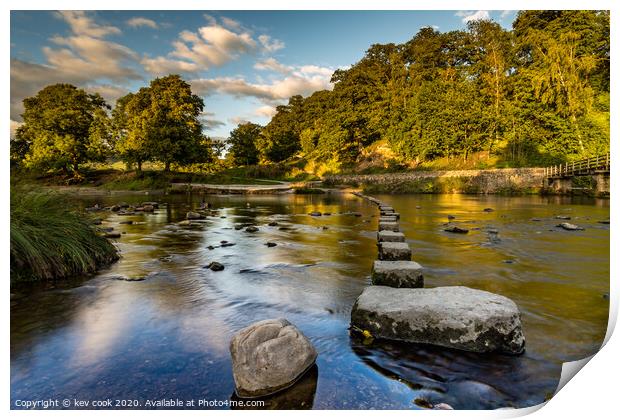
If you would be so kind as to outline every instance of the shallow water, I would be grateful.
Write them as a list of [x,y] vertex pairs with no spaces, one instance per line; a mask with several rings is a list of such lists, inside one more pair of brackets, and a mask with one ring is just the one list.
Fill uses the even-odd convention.
[[[609,301],[602,296],[609,291],[609,226],[597,222],[609,218],[608,200],[559,198],[440,195],[378,196],[401,212],[401,223],[416,260],[425,267],[425,286],[464,285],[502,294],[516,301],[522,312],[527,351],[521,356],[479,355],[433,347],[376,341],[366,345],[348,331],[350,309],[363,288],[370,283],[370,268],[376,256],[377,207],[350,194],[321,195],[239,196],[207,197],[218,213],[193,228],[178,225],[188,210],[199,207],[201,196],[149,196],[81,197],[85,205],[156,200],[167,203],[153,214],[125,216],[102,212],[103,224],[125,233],[117,242],[123,256],[120,261],[89,279],[54,289],[15,293],[11,301],[11,405],[18,399],[137,399],[143,408],[147,399],[199,399],[229,401],[234,389],[228,346],[234,332],[260,319],[285,317],[298,326],[318,349],[318,368],[289,390],[266,401],[271,408],[419,408],[414,402],[418,397],[434,403],[445,402],[458,409],[530,406],[544,401],[557,387],[562,362],[586,357],[599,349],[606,331]],[[586,230],[571,233],[555,227],[555,215],[566,214]],[[442,232],[449,213],[457,224],[472,229],[467,236]],[[255,223],[261,230],[255,234],[233,229],[236,223]],[[213,260],[225,264],[225,270],[217,273],[203,267]],[[331,216],[313,217],[306,215],[311,211],[332,212]],[[147,276],[144,281],[130,282],[119,277]],[[236,245],[208,250],[223,240]],[[118,225],[121,220],[134,220],[133,225]],[[267,241],[278,243],[276,247],[264,246]],[[499,234],[488,234],[486,229],[497,229]],[[362,212],[362,218],[345,213]]]

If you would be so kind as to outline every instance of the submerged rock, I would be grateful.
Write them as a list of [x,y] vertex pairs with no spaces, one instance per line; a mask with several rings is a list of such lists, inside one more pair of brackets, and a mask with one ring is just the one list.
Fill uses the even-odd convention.
[[124,221],[120,221],[119,224],[133,225],[131,224],[135,223],[131,220],[126,220]]
[[571,217],[566,215],[556,215],[555,217],[556,219],[565,220],[571,220]]
[[457,227],[459,226],[451,226],[444,229],[445,232],[456,233],[462,234],[466,234],[470,231],[468,229]]
[[278,226],[278,222],[274,221],[270,222],[269,221],[268,226]]
[[115,238],[119,238],[121,237],[121,233],[117,232],[108,232],[104,234],[104,237],[107,238],[111,239]]
[[225,269],[224,265],[218,262],[214,261],[212,262],[206,266],[204,267],[210,269],[213,271],[221,271]]
[[317,356],[316,350],[307,338],[293,325],[285,319],[272,319],[257,322],[239,331],[231,340],[230,347],[233,375],[236,393],[239,397],[252,398],[268,395],[287,388],[292,385],[306,373],[315,363]]
[[573,231],[580,230],[584,230],[586,229],[577,225],[565,222],[564,222],[557,225],[556,226],[556,227],[560,227],[566,230]]
[[308,214],[311,216],[318,217],[318,216],[322,216],[322,213],[318,211],[314,211]]
[[197,220],[204,219],[207,217],[197,212],[190,211],[186,213],[186,219],[189,220]]
[[447,216],[448,220],[452,220],[456,218],[457,217],[453,215],[449,215]]
[[245,230],[245,231],[250,233],[254,233],[259,231],[259,228],[255,226],[248,226]]
[[492,212],[495,210],[492,208],[486,208],[482,210],[485,212]]
[[268,247],[273,247],[277,246],[277,244],[273,242],[268,242],[264,244]]
[[235,243],[227,242],[223,243],[221,245],[222,248],[227,247],[235,246]]
[[525,341],[522,330],[520,313],[516,304],[506,297],[480,290],[460,286],[450,287],[438,287],[429,289],[417,288],[400,289],[383,286],[368,286],[357,299],[352,310],[351,321],[352,325],[363,330],[368,330],[373,337],[400,340],[408,342],[429,344],[475,352],[502,352],[510,354],[519,354],[524,351]]
[[153,205],[147,204],[148,205],[144,205],[142,208],[144,212],[154,212],[155,208]]

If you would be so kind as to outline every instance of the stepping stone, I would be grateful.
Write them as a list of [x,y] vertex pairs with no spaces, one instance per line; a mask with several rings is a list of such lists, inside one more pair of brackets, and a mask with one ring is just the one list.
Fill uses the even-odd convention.
[[392,210],[385,211],[383,210],[381,211],[380,212],[380,216],[389,216],[394,214],[394,211]]
[[390,212],[394,212],[394,211],[393,207],[384,205],[380,205],[379,208],[379,210],[383,212],[383,211]]
[[236,394],[243,398],[253,398],[272,394],[291,386],[307,372],[315,363],[318,353],[308,339],[293,325],[285,319],[272,319],[257,322],[239,331],[232,339],[230,345],[232,368]]
[[405,236],[404,234],[400,232],[388,231],[379,231],[377,234],[377,241],[380,242],[405,242]]
[[377,244],[379,249],[378,255],[378,259],[384,261],[407,261],[411,260],[412,253],[410,248],[408,244],[404,242],[381,242]]
[[394,217],[398,220],[400,220],[400,213],[394,212],[392,212],[385,216],[390,217]]
[[413,261],[385,261],[377,260],[373,262],[372,273],[372,284],[392,287],[397,288],[420,288],[424,286],[424,281],[422,271],[422,267],[417,263]]
[[352,325],[363,330],[367,330],[373,337],[398,340],[407,342],[429,344],[479,353],[496,352],[511,354],[521,354],[525,347],[525,340],[522,330],[520,311],[513,301],[503,296],[483,291],[460,286],[429,288],[394,288],[383,286],[370,286],[365,288],[356,301],[352,310],[351,321]]
[[378,228],[379,231],[388,231],[399,232],[399,223],[397,222],[381,222],[380,220]]
[[398,220],[395,216],[389,215],[385,216],[382,216],[379,218],[379,222],[397,222]]

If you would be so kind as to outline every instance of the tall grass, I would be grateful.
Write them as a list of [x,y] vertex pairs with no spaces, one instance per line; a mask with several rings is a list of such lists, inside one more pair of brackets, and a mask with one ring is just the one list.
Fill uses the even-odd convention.
[[76,210],[75,205],[62,195],[57,193],[32,190],[13,186],[11,190],[10,252],[11,264],[11,283],[33,281],[49,280],[93,272],[103,265],[115,261],[118,257],[116,248],[106,239],[98,235],[88,216]]

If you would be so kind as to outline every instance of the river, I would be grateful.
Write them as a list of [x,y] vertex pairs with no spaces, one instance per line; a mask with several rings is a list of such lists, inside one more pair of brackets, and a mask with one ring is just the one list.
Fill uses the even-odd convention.
[[[83,205],[129,203],[156,200],[167,204],[152,214],[124,216],[102,211],[103,225],[125,233],[117,241],[122,257],[117,263],[93,276],[56,287],[14,292],[11,299],[11,407],[19,399],[136,400],[142,408],[147,400],[167,399],[229,401],[234,389],[229,351],[230,338],[238,330],[261,319],[284,317],[299,327],[318,350],[317,368],[291,389],[267,401],[271,408],[299,407],[321,409],[419,408],[415,399],[447,403],[458,409],[484,409],[532,406],[552,396],[559,379],[562,362],[580,359],[596,352],[605,336],[609,305],[610,226],[597,222],[609,219],[609,201],[584,198],[447,195],[376,196],[401,212],[401,227],[413,251],[413,258],[425,268],[425,287],[463,285],[502,294],[514,300],[521,309],[527,350],[522,356],[480,355],[428,346],[376,341],[367,345],[348,331],[351,306],[370,280],[370,268],[376,256],[377,209],[373,204],[349,194],[334,193],[321,195],[207,196],[217,214],[196,226],[178,226],[188,210],[198,208],[202,197],[181,195],[158,196],[132,195],[78,198]],[[466,236],[442,231],[449,213],[460,226],[471,228]],[[561,213],[586,230],[570,232],[555,227]],[[250,233],[232,228],[238,223],[256,223],[260,232]],[[212,261],[223,263],[226,269],[217,273],[203,267]],[[310,211],[331,212],[330,216],[310,217]],[[224,402],[212,403],[213,408],[227,408]],[[220,248],[221,240],[236,245]],[[123,220],[134,220],[132,225],[118,224]],[[124,280],[143,276],[143,281]],[[266,241],[278,244],[267,248]],[[497,228],[498,235],[486,231]]]

